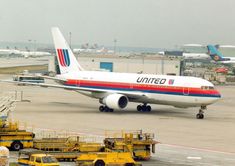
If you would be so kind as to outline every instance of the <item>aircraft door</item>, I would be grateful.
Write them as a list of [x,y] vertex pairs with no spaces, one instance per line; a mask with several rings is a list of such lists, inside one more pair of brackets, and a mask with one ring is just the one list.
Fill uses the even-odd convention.
[[186,85],[184,85],[183,90],[183,94],[185,95],[189,95],[189,87]]
[[80,80],[76,80],[76,85],[79,86],[80,86]]
[[130,83],[130,89],[133,89],[133,83]]

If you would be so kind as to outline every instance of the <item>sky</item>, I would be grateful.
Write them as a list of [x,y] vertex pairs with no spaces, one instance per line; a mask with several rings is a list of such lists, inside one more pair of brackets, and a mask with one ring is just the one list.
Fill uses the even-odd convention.
[[54,26],[58,26],[66,38],[69,39],[69,32],[71,32],[72,40],[72,44],[80,44],[87,43],[110,46],[114,45],[114,39],[117,39],[117,46],[139,47],[162,48],[174,48],[187,43],[210,44],[231,44],[235,45],[235,37],[234,33],[235,29],[235,0],[0,0],[0,41],[21,42],[27,42],[34,39],[37,43],[46,43],[51,44],[52,40],[50,28]]

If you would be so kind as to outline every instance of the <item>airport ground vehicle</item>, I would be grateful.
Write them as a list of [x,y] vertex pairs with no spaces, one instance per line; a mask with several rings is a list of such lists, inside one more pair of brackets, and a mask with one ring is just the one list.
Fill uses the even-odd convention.
[[70,137],[54,138],[50,138],[34,139],[33,143],[35,144],[33,145],[35,149],[38,149],[46,151],[61,151],[65,152],[70,151],[89,152],[99,152],[104,147],[100,144],[102,143],[90,142],[82,141],[82,139],[78,136],[68,136]]
[[80,153],[95,152],[99,152],[104,151],[104,146],[100,143],[92,142],[88,142],[82,141],[82,139],[78,136],[70,136],[72,137],[54,138],[50,138],[34,139],[33,142],[33,146],[35,149],[42,150],[47,153],[52,155],[58,159],[59,160],[75,160],[78,156]]
[[26,75],[20,74],[21,75],[17,75],[13,76],[13,80],[16,81],[23,82],[38,83],[44,83],[44,78],[37,76],[30,75]]
[[141,166],[141,163],[135,162],[133,158],[132,157],[131,153],[127,152],[101,152],[97,153],[92,153],[80,154],[76,161],[76,165],[79,166],[109,166],[113,165],[118,166]]
[[59,164],[55,157],[54,157],[51,155],[46,154],[40,151],[33,149],[25,149],[20,151],[19,152],[19,156],[18,161],[19,165],[23,165],[36,166],[59,166]]
[[34,134],[33,132],[29,132],[25,130],[20,130],[18,125],[17,123],[9,122],[10,123],[3,122],[5,123],[1,125],[0,130],[0,146],[4,146],[9,148],[12,150],[19,150],[25,148],[29,148],[33,147],[33,142]]
[[114,134],[112,134],[111,138],[110,136],[106,136],[106,138],[104,140],[105,147],[105,151],[112,152],[130,152],[132,155],[134,159],[141,160],[149,160],[151,157],[151,153],[155,153],[155,144],[159,143],[158,142],[154,140],[154,134],[150,133],[143,133],[142,130],[138,130],[136,131],[127,131],[121,132]]

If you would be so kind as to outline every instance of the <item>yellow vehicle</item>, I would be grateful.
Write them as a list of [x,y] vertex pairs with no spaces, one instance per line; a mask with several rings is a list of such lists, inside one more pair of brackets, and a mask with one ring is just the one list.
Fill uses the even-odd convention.
[[0,131],[0,146],[4,146],[9,148],[12,150],[19,150],[25,148],[29,148],[33,147],[33,143],[34,133],[30,132],[28,132],[25,130],[20,130],[17,123],[16,123],[8,122],[10,123],[5,123],[1,124]]
[[46,154],[42,152],[32,149],[25,149],[20,151],[19,152],[18,164],[20,165],[37,166],[58,166],[60,165],[56,158],[51,155]]
[[134,161],[132,157],[131,153],[127,152],[100,152],[98,153],[89,153],[79,154],[81,155],[77,158],[76,165],[79,166],[140,166],[143,164]]
[[33,142],[33,147],[36,149],[47,151],[52,151],[69,152],[75,151],[82,152],[99,152],[104,148],[102,144],[101,143],[91,142],[82,141],[82,139],[78,136],[69,136],[71,137],[55,138],[50,138],[34,139]]
[[35,149],[42,150],[47,153],[52,155],[59,160],[64,161],[62,160],[70,161],[74,161],[78,157],[80,153],[93,152],[97,152],[104,151],[104,147],[101,143],[91,142],[87,142],[83,140],[82,139],[81,137],[77,136],[69,136],[71,137],[54,138],[50,138],[34,139],[33,144],[33,146]]
[[154,140],[154,134],[148,133],[144,133],[140,130],[136,131],[134,131],[124,132],[114,133],[110,136],[106,136],[105,140],[104,138],[105,150],[108,152],[130,152],[133,156],[134,159],[141,160],[149,160],[151,157],[151,153],[155,153],[155,144],[157,143],[159,143]]

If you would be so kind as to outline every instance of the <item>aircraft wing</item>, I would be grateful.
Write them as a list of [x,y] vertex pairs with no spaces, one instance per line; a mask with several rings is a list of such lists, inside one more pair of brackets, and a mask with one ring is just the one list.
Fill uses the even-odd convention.
[[[13,83],[19,85],[30,85],[35,86],[46,87],[58,88],[68,90],[72,90],[80,92],[91,92],[100,93],[109,94],[116,93],[126,95],[128,98],[133,99],[137,99],[144,98],[146,97],[145,93],[144,93],[140,91],[131,92],[129,91],[123,91],[111,90],[95,88],[88,88],[82,87],[76,86],[78,87],[73,86],[63,85],[56,84],[38,83],[24,82],[18,81],[4,80],[0,80],[0,82]],[[58,79],[58,81],[62,81],[64,80]]]
[[218,45],[219,48],[235,48],[235,46],[233,45]]
[[39,77],[47,79],[50,79],[56,81],[62,82],[66,82],[67,80],[67,79],[56,77],[45,76],[39,75]]

